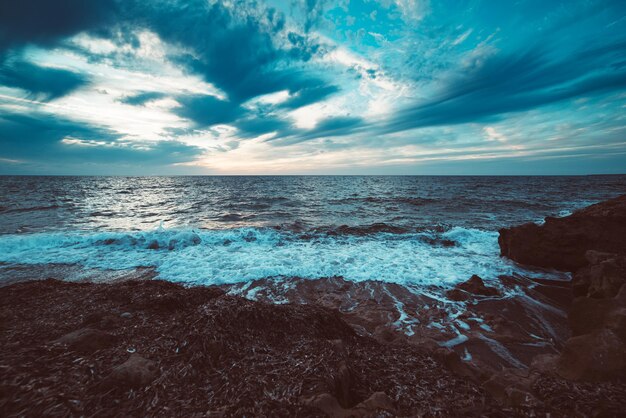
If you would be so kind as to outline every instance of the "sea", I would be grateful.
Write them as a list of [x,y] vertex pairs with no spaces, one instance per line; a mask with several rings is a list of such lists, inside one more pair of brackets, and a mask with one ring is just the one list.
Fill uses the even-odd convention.
[[75,270],[106,273],[148,268],[162,279],[192,285],[216,285],[246,282],[258,279],[341,277],[349,281],[375,280],[392,283],[449,288],[477,273],[487,282],[496,282],[500,275],[520,274],[529,277],[568,278],[561,273],[521,266],[499,255],[498,229],[528,222],[542,223],[546,216],[565,216],[582,207],[626,193],[626,175],[609,176],[543,177],[441,176],[259,176],[70,177],[0,176],[0,282],[19,271],[38,270],[51,266],[70,266]]

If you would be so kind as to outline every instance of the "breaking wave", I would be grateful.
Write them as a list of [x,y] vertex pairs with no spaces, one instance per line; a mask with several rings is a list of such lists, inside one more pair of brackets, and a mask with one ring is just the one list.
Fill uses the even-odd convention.
[[112,270],[153,267],[162,279],[193,284],[215,284],[234,283],[270,277],[291,277],[314,278],[339,276],[352,281],[375,280],[404,284],[450,287],[476,274],[497,284],[497,275],[517,273],[528,275],[534,274],[499,256],[496,232],[456,227],[413,232],[376,224],[364,227],[343,227],[300,232],[284,229],[251,227],[217,230],[181,229],[165,229],[161,227],[152,231],[114,232],[61,232],[7,235],[0,235],[0,262],[15,264],[74,264],[91,268]]

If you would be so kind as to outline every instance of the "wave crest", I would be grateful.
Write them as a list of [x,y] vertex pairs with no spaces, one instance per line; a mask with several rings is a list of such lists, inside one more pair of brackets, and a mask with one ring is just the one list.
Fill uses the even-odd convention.
[[448,287],[465,280],[473,274],[478,274],[487,280],[495,280],[498,275],[515,273],[529,274],[511,262],[500,257],[496,232],[456,227],[415,232],[395,233],[386,226],[377,224],[363,228],[369,233],[362,234],[360,229],[335,234],[324,232],[299,233],[271,228],[242,228],[218,230],[167,230],[160,228],[154,231],[86,233],[82,232],[25,234],[0,236],[0,262],[19,264],[76,264],[91,268],[108,269],[126,269],[140,267],[154,267],[162,279],[199,284],[233,283],[271,277],[291,277],[314,278],[339,276],[352,281],[376,280],[404,284]]

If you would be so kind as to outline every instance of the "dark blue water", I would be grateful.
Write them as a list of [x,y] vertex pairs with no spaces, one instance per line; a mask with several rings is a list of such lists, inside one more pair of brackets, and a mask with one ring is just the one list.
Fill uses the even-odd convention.
[[296,276],[312,278],[338,275],[356,281],[372,279],[402,283],[421,283],[451,285],[477,272],[488,279],[510,272],[532,273],[500,257],[497,244],[497,228],[567,214],[576,209],[626,192],[626,176],[538,177],[325,176],[271,177],[0,177],[0,262],[23,265],[61,263],[100,269],[121,269],[152,266],[165,279],[197,283],[239,282],[263,277]]
[[546,216],[567,212],[626,192],[626,176],[538,177],[440,177],[418,176],[292,176],[270,177],[253,176],[249,177],[0,177],[0,234],[32,232],[85,230],[90,231],[148,230],[163,221],[167,227],[184,227],[221,229],[244,226],[266,227],[277,226],[311,229],[345,225],[363,227],[379,223],[411,230],[438,225],[490,229],[541,219]]

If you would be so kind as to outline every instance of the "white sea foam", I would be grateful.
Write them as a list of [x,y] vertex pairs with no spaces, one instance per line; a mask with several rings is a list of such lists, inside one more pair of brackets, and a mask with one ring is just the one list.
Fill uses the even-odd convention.
[[[376,280],[404,284],[449,287],[476,274],[497,285],[496,276],[516,272],[533,275],[498,255],[497,233],[456,227],[442,233],[428,232],[409,234],[390,234],[384,233],[361,236],[336,236],[322,235],[304,238],[292,233],[260,228],[245,228],[222,230],[167,230],[162,228],[147,232],[51,233],[0,235],[0,262],[22,264],[64,263],[102,269],[125,269],[137,267],[154,267],[162,279],[197,284],[212,284],[233,283],[269,277],[294,276],[309,278],[340,276],[352,281]],[[455,241],[455,246],[432,245],[432,238]]]

